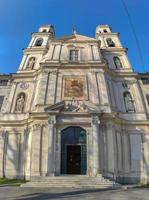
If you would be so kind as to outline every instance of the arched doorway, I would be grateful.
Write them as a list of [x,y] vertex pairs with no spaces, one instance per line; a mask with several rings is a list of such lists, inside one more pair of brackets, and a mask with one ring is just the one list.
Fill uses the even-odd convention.
[[62,129],[61,138],[61,174],[86,174],[87,168],[87,158],[86,139],[86,132],[83,128],[79,127],[75,127],[71,126],[73,127],[69,127],[63,130]]

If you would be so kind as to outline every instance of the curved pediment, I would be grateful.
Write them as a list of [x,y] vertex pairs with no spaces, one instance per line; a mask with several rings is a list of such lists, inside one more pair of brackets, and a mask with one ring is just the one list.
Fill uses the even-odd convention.
[[54,113],[67,112],[76,112],[85,113],[83,112],[90,113],[102,113],[105,111],[99,107],[100,106],[95,105],[89,101],[84,101],[80,102],[76,100],[71,100],[73,101],[62,101],[50,106],[46,107],[45,110],[47,113],[51,113],[56,112]]

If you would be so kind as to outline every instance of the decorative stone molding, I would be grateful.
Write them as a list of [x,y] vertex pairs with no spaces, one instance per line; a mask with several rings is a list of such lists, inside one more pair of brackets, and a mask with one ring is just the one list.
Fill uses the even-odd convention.
[[68,112],[75,112],[86,111],[87,109],[85,105],[84,106],[84,102],[82,102],[82,103],[77,100],[74,100],[74,99],[66,103],[64,108],[63,111]]
[[23,82],[20,83],[20,88],[24,90],[28,89],[29,87],[29,83]]
[[66,101],[62,101],[50,106],[46,107],[45,110],[48,113],[52,113],[52,115],[55,111],[56,114],[60,112],[84,112],[88,113],[93,114],[97,113],[102,114],[107,111],[105,109],[103,106],[96,105],[92,103],[89,101],[81,101],[73,99],[72,100]]

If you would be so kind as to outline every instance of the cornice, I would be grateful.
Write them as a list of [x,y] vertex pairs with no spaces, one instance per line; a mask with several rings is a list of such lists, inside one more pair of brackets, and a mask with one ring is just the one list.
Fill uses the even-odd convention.
[[46,46],[43,46],[39,47],[30,47],[23,49],[23,53],[26,54],[33,53],[33,52],[41,54],[45,53],[48,49],[48,47]]
[[37,35],[37,37],[42,36],[40,37],[46,36],[51,37],[51,33],[49,32],[33,32],[32,35],[32,37],[36,37]]
[[[30,125],[36,121],[47,121],[49,117],[49,115],[52,116],[59,116],[63,117],[67,116],[72,117],[70,116],[83,117],[88,117],[88,118],[92,117],[92,115],[91,113],[83,112],[60,112],[62,113],[56,112],[52,112],[48,113],[44,112],[33,112],[35,113],[30,113],[29,117],[27,119],[19,120],[11,120],[3,121],[5,120],[0,120],[0,126],[5,127],[20,127],[28,125]],[[145,126],[149,126],[149,120],[140,120],[130,121],[120,118],[116,112],[111,112],[113,113],[93,113],[96,114],[98,117],[99,115],[99,120],[104,121],[111,120],[115,123],[121,125],[126,125],[133,126],[131,125]]]
[[103,114],[102,119],[103,120],[111,119],[114,123],[122,125],[131,125],[129,126],[134,125],[141,125],[139,126],[144,125],[149,125],[149,120],[136,120],[132,121],[132,120],[130,121],[123,119],[118,116],[118,113],[114,112],[115,113],[106,114],[108,113]]
[[100,52],[107,53],[114,53],[115,51],[118,52],[126,52],[127,54],[128,49],[127,48],[119,47],[121,46],[117,47],[107,47],[99,49],[102,51]]
[[105,33],[99,33],[98,37],[99,36],[119,36],[119,32],[111,33],[113,32],[109,32]]
[[17,79],[28,78],[33,78],[37,75],[37,71],[34,71],[30,72],[32,71],[28,72],[24,71],[20,71],[17,73],[12,75],[13,79]]
[[138,74],[132,71],[118,71],[117,69],[117,71],[110,69],[109,68],[109,67],[104,68],[106,69],[105,72],[111,76],[115,78],[119,78],[123,77],[127,78],[125,77],[130,77],[133,78],[131,77],[137,78]]
[[64,62],[56,62],[58,63],[54,62],[56,63],[48,62],[40,63],[41,67],[50,67],[52,68],[57,67],[70,68],[68,67],[73,68],[77,68],[84,67],[82,68],[88,67],[86,68],[97,67],[104,67],[105,65],[106,64],[101,61],[95,61],[93,62],[86,62],[72,63],[66,62],[68,63]]

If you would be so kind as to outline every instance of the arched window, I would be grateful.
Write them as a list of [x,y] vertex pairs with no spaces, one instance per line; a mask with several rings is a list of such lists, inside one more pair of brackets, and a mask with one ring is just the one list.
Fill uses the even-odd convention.
[[111,38],[107,38],[106,40],[108,45],[108,47],[115,47],[115,44]]
[[118,69],[122,68],[122,64],[120,58],[116,56],[114,57],[113,58],[113,59],[116,69]]
[[102,31],[105,33],[109,32],[105,29]]
[[27,65],[27,67],[26,68],[31,70],[34,69],[35,64],[36,60],[36,58],[34,57],[30,57],[32,58],[29,58]]
[[35,43],[35,46],[42,46],[43,40],[43,38],[38,38]]
[[126,112],[135,112],[134,101],[132,98],[131,94],[129,93],[131,92],[126,91],[126,93],[125,91],[123,95],[124,99],[124,102],[126,110]]
[[23,113],[24,111],[25,105],[26,97],[25,93],[21,92],[23,93],[18,94],[16,101],[15,112],[18,113]]

